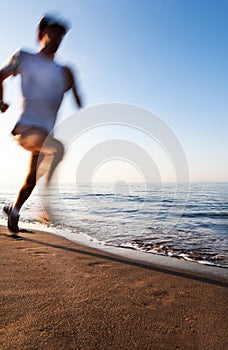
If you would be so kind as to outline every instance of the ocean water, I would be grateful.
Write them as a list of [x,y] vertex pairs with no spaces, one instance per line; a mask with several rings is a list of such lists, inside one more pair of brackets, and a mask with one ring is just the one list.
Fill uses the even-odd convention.
[[[126,248],[143,251],[147,254],[157,254],[170,256],[171,258],[182,259],[210,266],[228,267],[228,183],[207,183],[175,184],[168,183],[158,184],[125,183],[120,181],[114,184],[83,184],[77,185],[73,184],[53,185],[49,194],[44,194],[40,185],[21,210],[20,227],[26,225],[32,227],[36,225],[44,229],[51,228],[63,234],[70,231],[77,240],[77,235],[84,235],[85,240],[92,240],[100,244]],[[0,208],[14,200],[16,191],[15,185],[0,185]],[[40,224],[38,215],[48,201],[52,214],[52,221],[48,224]],[[0,218],[3,224],[6,219],[1,209]]]

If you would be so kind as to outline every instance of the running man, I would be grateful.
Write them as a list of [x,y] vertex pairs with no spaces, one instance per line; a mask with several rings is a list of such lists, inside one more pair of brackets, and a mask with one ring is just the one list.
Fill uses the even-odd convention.
[[63,158],[64,152],[64,147],[61,142],[54,138],[52,132],[61,103],[65,94],[68,90],[72,90],[77,106],[81,108],[81,100],[77,90],[73,73],[68,67],[59,65],[54,61],[55,55],[65,35],[69,29],[68,23],[59,18],[48,15],[44,15],[41,19],[38,25],[38,39],[41,47],[39,52],[35,54],[21,50],[15,53],[0,70],[0,110],[3,114],[9,107],[4,101],[3,96],[3,81],[10,76],[21,75],[21,85],[23,100],[23,110],[12,132],[17,143],[31,153],[29,168],[26,178],[14,203],[10,206],[5,206],[3,209],[8,216],[8,228],[15,236],[19,231],[18,225],[20,209],[31,194],[40,176],[44,175],[41,170],[44,159],[51,156],[51,161],[50,165],[46,171],[46,185],[48,185],[57,166]]

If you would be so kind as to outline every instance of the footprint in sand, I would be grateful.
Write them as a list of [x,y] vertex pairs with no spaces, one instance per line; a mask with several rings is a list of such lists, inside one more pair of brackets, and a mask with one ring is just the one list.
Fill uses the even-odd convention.
[[19,247],[21,248],[17,248],[25,251],[28,251],[26,252],[31,253],[36,256],[43,256],[47,255],[51,256],[52,255],[52,256],[56,254],[50,254],[46,249],[35,248],[37,247],[33,248],[25,248]]
[[100,267],[106,268],[110,268],[110,266],[102,262],[91,262],[93,263],[88,263],[88,266],[93,267],[99,266]]

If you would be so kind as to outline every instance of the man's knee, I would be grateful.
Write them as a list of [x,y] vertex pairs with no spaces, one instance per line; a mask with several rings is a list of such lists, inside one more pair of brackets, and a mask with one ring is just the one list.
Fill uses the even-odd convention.
[[53,138],[47,138],[46,142],[44,143],[42,148],[41,151],[44,155],[52,155],[56,158],[54,159],[59,159],[59,161],[61,161],[64,155],[64,151],[65,152],[63,144],[59,141]]

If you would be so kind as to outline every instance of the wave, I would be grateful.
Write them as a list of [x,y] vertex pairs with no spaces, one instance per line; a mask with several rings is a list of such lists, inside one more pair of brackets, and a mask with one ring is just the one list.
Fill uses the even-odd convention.
[[159,255],[168,256],[172,258],[182,259],[184,260],[215,267],[228,268],[228,262],[225,255],[222,255],[218,253],[211,253],[209,252],[205,253],[202,248],[202,251],[196,250],[184,250],[172,248],[169,246],[162,244],[162,242],[155,244],[146,242],[142,240],[135,239],[129,242],[120,244],[120,247],[132,249],[140,251],[147,253],[150,253]]

